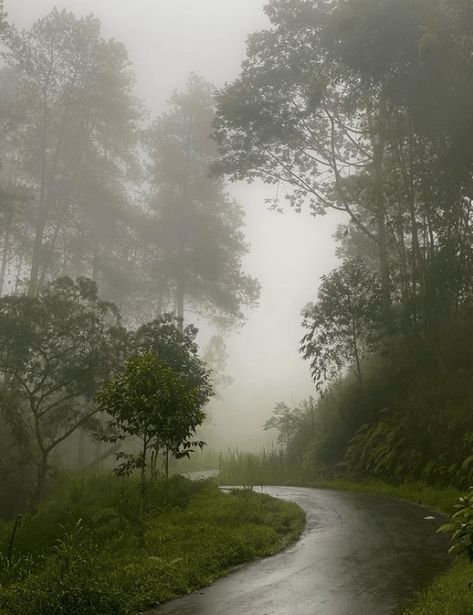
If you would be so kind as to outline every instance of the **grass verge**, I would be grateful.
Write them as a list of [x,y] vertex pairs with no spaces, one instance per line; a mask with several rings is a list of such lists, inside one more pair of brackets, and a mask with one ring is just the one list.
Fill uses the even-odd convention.
[[445,573],[438,577],[428,589],[420,594],[416,601],[404,613],[404,615],[473,615],[473,592],[469,586],[473,579],[472,568],[466,560],[459,560]]
[[439,488],[433,487],[421,482],[415,482],[396,485],[392,485],[379,481],[354,482],[346,480],[321,480],[310,484],[304,483],[307,486],[312,486],[316,488],[322,488],[363,493],[369,495],[377,495],[407,501],[425,506],[448,515],[452,513],[454,505],[462,494],[462,492],[455,488]]
[[137,522],[139,508],[136,482],[101,476],[73,481],[59,488],[41,506],[37,514],[26,519],[16,537],[12,558],[6,557],[11,524],[0,525],[0,543],[4,547],[0,562],[0,615],[128,615],[206,586],[236,566],[257,558],[275,554],[297,538],[304,527],[304,514],[297,505],[256,494],[247,490],[223,495],[212,482],[196,484],[178,477],[171,480],[170,502],[165,506],[167,488],[162,484],[154,484],[149,493],[150,511],[143,524]]

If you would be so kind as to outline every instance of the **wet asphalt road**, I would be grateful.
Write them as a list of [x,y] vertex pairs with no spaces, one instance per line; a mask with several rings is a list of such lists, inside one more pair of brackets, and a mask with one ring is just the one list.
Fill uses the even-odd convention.
[[280,487],[269,487],[263,490],[273,496],[297,502],[307,513],[307,526],[300,540],[283,553],[248,565],[219,580],[210,587],[152,610],[147,615],[398,615],[417,591],[425,587],[437,573],[448,565],[446,554],[448,539],[435,533],[443,519],[425,520],[431,513],[422,507],[372,496],[302,488]]

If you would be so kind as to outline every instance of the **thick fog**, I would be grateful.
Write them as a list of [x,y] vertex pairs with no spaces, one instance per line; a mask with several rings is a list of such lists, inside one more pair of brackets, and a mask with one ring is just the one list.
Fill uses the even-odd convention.
[[[229,358],[227,371],[234,381],[213,404],[212,416],[214,436],[223,444],[256,447],[265,439],[261,427],[277,401],[296,403],[314,392],[308,366],[300,357],[297,346],[302,335],[300,311],[308,301],[315,299],[318,279],[336,263],[333,235],[337,222],[336,215],[314,218],[306,212],[296,214],[288,208],[281,214],[269,211],[264,200],[274,195],[275,187],[256,184],[229,185],[229,190],[246,210],[246,237],[251,246],[250,254],[245,258],[246,272],[258,279],[262,287],[259,307],[247,310],[247,322],[243,327],[229,334],[226,340]],[[125,43],[136,75],[136,95],[142,99],[152,115],[162,112],[172,91],[183,87],[189,74],[194,72],[219,86],[235,78],[244,55],[246,35],[265,26],[264,0],[96,0],[6,0],[5,6],[10,21],[21,27],[27,27],[55,6],[72,10],[78,16],[93,13],[102,21],[104,34]],[[197,319],[205,338],[207,326]],[[196,321],[192,314],[186,314],[186,321]]]

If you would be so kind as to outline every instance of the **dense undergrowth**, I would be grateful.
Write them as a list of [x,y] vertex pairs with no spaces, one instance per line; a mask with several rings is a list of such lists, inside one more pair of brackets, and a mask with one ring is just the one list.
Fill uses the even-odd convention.
[[102,475],[66,481],[56,487],[34,515],[25,517],[10,549],[12,523],[0,524],[0,615],[124,615],[133,613],[207,585],[236,565],[277,552],[296,538],[304,526],[304,515],[298,506],[245,490],[223,495],[212,481],[193,483],[180,477],[172,478],[169,491],[164,482],[150,485],[148,513],[141,528],[139,521],[138,484],[133,480]]
[[435,487],[454,487],[465,490],[473,483],[473,332],[473,320],[466,318],[438,334],[435,343],[418,336],[388,342],[384,350],[366,360],[363,366],[364,379],[361,383],[350,374],[331,383],[318,399],[294,408],[289,408],[280,423],[278,436],[279,448],[254,454],[235,452],[222,456],[220,466],[223,482],[248,484],[305,481],[323,478],[363,481],[372,479],[394,484],[422,482]]

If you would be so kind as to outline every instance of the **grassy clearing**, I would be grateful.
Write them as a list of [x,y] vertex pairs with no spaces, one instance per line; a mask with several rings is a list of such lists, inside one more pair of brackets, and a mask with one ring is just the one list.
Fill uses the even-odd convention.
[[195,484],[176,476],[171,482],[171,502],[165,507],[165,485],[154,485],[150,494],[150,511],[144,522],[144,538],[141,524],[136,522],[138,511],[137,484],[130,480],[118,480],[103,476],[73,482],[57,489],[34,516],[26,519],[15,541],[14,555],[8,563],[5,556],[11,524],[0,525],[0,538],[4,554],[0,563],[0,615],[127,615],[190,592],[209,584],[237,565],[278,552],[298,537],[304,527],[304,514],[298,506],[245,490],[228,495],[220,492],[213,482]]

